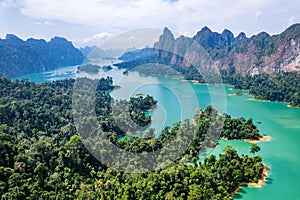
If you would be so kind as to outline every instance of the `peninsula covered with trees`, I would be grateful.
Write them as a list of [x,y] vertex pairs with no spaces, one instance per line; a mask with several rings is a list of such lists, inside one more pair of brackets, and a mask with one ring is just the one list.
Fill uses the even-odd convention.
[[252,76],[244,76],[244,77],[239,74],[235,73],[234,69],[226,71],[225,70],[221,71],[223,78],[224,83],[231,84],[237,89],[246,89],[250,91],[248,92],[256,97],[254,98],[265,100],[286,102],[290,105],[300,107],[300,74],[296,72],[288,72],[271,75],[267,74],[260,74]]
[[[145,132],[144,137],[133,137],[129,139],[119,140],[120,136],[126,135],[127,130],[118,128],[117,120],[121,120],[129,130],[140,131],[133,125],[128,123],[128,118],[140,127],[147,127],[151,122],[151,118],[144,113],[158,102],[150,96],[140,97],[133,97],[129,100],[114,100],[107,91],[113,88],[112,79],[108,77],[100,80],[103,86],[97,87],[95,108],[97,115],[97,119],[105,133],[108,133],[110,140],[118,146],[132,152],[138,152],[144,154],[161,148],[178,136],[184,140],[186,132],[193,133],[193,138],[189,147],[181,157],[167,167],[152,172],[136,173],[127,173],[109,168],[94,158],[87,150],[83,144],[82,137],[77,133],[72,116],[72,96],[74,80],[70,79],[39,84],[34,83],[24,79],[12,81],[4,77],[0,77],[0,118],[1,122],[0,129],[0,195],[2,199],[156,199],[232,199],[232,193],[243,183],[258,182],[263,176],[264,165],[260,156],[238,155],[236,150],[231,147],[225,148],[222,155],[211,155],[200,162],[198,158],[199,152],[209,147],[216,147],[219,136],[231,139],[260,139],[261,135],[251,119],[247,120],[243,118],[233,119],[228,114],[221,115],[211,107],[199,111],[195,116],[192,123],[188,120],[176,123],[171,127],[166,127],[156,138],[151,129]],[[113,112],[119,112],[117,118],[113,117]],[[252,153],[257,152],[257,148],[253,148]],[[112,105],[118,109],[112,110]],[[207,133],[210,129],[212,134]]]

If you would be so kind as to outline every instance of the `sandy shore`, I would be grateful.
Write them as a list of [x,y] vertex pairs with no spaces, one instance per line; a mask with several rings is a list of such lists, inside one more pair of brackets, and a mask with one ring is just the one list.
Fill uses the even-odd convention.
[[195,80],[191,80],[192,84],[193,83],[199,84],[199,81]]
[[264,165],[264,169],[263,170],[261,179],[259,179],[257,183],[244,183],[246,182],[241,183],[239,187],[235,189],[231,194],[230,192],[230,196],[231,196],[238,193],[239,190],[241,186],[246,186],[244,185],[251,187],[263,187],[263,185],[264,185],[266,181],[266,177],[268,176],[268,171],[269,169],[266,164],[262,164]]
[[[243,99],[249,101],[253,101],[268,102],[282,102],[280,101],[274,101],[261,99],[255,98],[250,98],[246,99]],[[287,107],[292,108],[300,108],[300,106],[294,106],[287,104]],[[231,96],[235,96],[233,95],[228,95]],[[283,103],[285,103],[284,101]]]
[[287,104],[287,107],[292,108],[300,108],[300,106],[294,106]]
[[140,97],[138,96],[146,96],[146,94],[139,93],[134,96]]
[[266,100],[255,98],[247,98],[249,99],[245,99],[243,100],[251,101],[255,101],[268,102],[272,102],[270,100]]
[[184,80],[186,79],[180,81],[185,82],[189,82],[189,81],[195,84],[201,84],[199,81],[195,80]]
[[268,175],[268,171],[269,169],[266,164],[262,164],[264,165],[264,169],[263,170],[261,179],[258,179],[260,180],[256,183],[241,183],[241,185],[246,185],[250,187],[261,187],[265,184],[266,180],[266,178]]
[[231,94],[228,94],[228,96],[246,96],[246,94],[243,94],[239,95],[235,93]]
[[[256,144],[260,142],[268,142],[272,140],[272,137],[268,136],[264,136],[258,140],[243,139],[242,140],[249,143],[254,144]],[[228,138],[221,137],[221,139],[226,140],[228,140]],[[241,140],[239,139],[229,139],[232,140]]]
[[252,144],[256,144],[260,142],[268,142],[272,140],[272,137],[268,136],[264,136],[258,140],[254,140],[244,139],[244,141]]

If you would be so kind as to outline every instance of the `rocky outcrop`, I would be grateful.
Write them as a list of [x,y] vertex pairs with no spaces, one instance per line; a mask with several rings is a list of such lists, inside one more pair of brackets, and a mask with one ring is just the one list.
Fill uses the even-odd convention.
[[[207,28],[198,32],[194,39],[207,50],[209,54],[212,58],[216,67],[223,69],[235,68],[238,73],[251,75],[261,73],[269,73],[269,74],[281,72],[294,71],[300,71],[300,24],[295,24],[280,34],[271,36],[267,33],[263,32],[253,36],[251,38],[247,38],[245,34],[241,33],[235,38],[226,30],[221,34],[210,32]],[[227,37],[224,37],[224,32],[227,32]]]
[[[234,68],[236,72],[245,75],[252,75],[262,73],[266,73],[271,74],[280,72],[299,71],[300,73],[300,24],[295,24],[280,34],[272,36],[265,32],[260,33],[249,38],[242,32],[236,38],[230,31],[226,29],[220,34],[212,31],[207,27],[202,28],[193,38],[184,37],[182,36],[176,39],[175,39],[170,31],[166,28],[164,30],[162,35],[159,40],[154,46],[155,49],[164,49],[181,56],[177,57],[173,56],[168,64],[180,66],[185,69],[188,65],[187,63],[195,63],[195,59],[201,59],[205,58],[206,62],[201,64],[201,67],[215,67],[219,69],[227,69]],[[206,55],[198,47],[197,52],[203,55],[192,55],[191,47],[195,45],[194,41],[201,45],[211,59],[202,56]],[[160,60],[166,60],[169,55],[165,54],[166,58],[161,54]],[[213,66],[207,66],[211,64],[208,60],[213,62]],[[184,57],[183,59],[179,57]]]

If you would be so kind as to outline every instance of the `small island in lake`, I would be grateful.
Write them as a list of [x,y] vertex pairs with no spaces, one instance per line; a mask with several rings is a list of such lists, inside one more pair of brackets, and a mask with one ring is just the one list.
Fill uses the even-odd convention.
[[128,72],[130,71],[126,70],[124,72],[123,70],[123,75],[128,75],[130,73]]
[[243,94],[245,93],[238,91],[240,92],[238,92],[232,94],[227,95],[229,96],[245,96],[247,94]]
[[108,71],[112,70],[113,69],[111,65],[104,65],[106,66],[102,66],[103,71],[107,72]]
[[85,64],[83,65],[82,65],[77,68],[79,70],[76,72],[82,72],[90,74],[97,74],[99,72],[100,66],[92,64]]

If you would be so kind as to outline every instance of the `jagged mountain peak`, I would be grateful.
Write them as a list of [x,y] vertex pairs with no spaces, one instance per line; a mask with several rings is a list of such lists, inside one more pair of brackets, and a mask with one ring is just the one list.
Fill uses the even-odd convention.
[[13,34],[7,34],[5,40],[7,41],[5,42],[14,43],[23,43],[24,41],[15,35]]
[[[294,24],[278,35],[271,35],[266,32],[259,33],[248,38],[244,32],[239,33],[238,37],[234,37],[233,33],[229,29],[224,29],[222,33],[213,32],[206,26],[204,27],[192,38],[182,36],[174,40],[173,34],[166,27],[159,40],[155,45],[155,47],[164,47],[160,49],[168,50],[173,49],[173,52],[182,53],[179,55],[185,55],[185,50],[189,48],[194,42],[198,42],[207,52],[214,61],[215,66],[221,69],[229,69],[234,67],[237,73],[246,74],[250,75],[260,73],[268,73],[270,74],[282,71],[300,71],[300,24]],[[179,60],[174,58],[171,62],[186,66]]]
[[161,49],[169,50],[173,48],[174,43],[175,39],[174,36],[170,30],[166,27],[165,27],[163,31],[163,33],[160,37],[158,42],[154,44],[154,48]]
[[213,32],[206,26],[205,26],[201,29],[202,30],[197,33],[202,32]]
[[224,37],[227,37],[234,38],[234,37],[233,33],[229,30],[228,29],[224,29],[222,33],[220,34]]
[[174,39],[174,37],[171,31],[166,27],[163,29],[163,35],[173,37]]
[[239,35],[235,38],[239,41],[241,41],[247,39],[247,37],[245,33],[243,32],[239,33]]
[[226,29],[225,28],[221,34],[221,40],[223,40],[222,42],[223,44],[221,45],[231,45],[233,43],[234,39],[235,39],[233,34],[230,30]]
[[192,38],[196,41],[206,49],[222,48],[227,45],[231,45],[235,39],[233,34],[230,30],[226,29],[224,29],[224,30],[221,34],[216,32],[213,32],[206,26],[199,31],[198,30],[197,34]]
[[163,31],[163,33],[160,39],[164,40],[168,40],[175,41],[175,39],[173,34],[166,26]]

